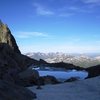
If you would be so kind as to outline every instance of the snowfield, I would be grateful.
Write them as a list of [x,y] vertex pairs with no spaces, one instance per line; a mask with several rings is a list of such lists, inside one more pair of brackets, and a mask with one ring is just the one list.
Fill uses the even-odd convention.
[[78,81],[73,82],[69,83],[66,83],[54,85],[48,85],[42,86],[42,89],[41,90],[37,90],[35,86],[31,87],[29,87],[29,89],[37,94],[37,99],[35,100],[100,100],[100,76],[98,77],[97,77],[89,79]]

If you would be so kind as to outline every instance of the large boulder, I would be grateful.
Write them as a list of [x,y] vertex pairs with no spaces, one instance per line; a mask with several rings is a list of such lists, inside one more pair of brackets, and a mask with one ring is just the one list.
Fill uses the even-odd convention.
[[78,81],[80,79],[77,77],[72,77],[68,79],[63,82],[69,82]]
[[40,79],[41,85],[50,84],[56,84],[60,83],[54,76],[48,75],[46,76],[44,76],[40,77]]
[[24,86],[38,85],[39,85],[38,81],[39,83],[38,79],[39,81],[39,74],[37,70],[28,69],[18,74],[20,80],[20,84]]

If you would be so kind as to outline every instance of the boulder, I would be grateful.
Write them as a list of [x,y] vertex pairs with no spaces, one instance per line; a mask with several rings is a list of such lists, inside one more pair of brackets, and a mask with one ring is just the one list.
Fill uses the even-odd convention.
[[68,79],[63,82],[71,82],[76,81],[80,78],[74,77],[72,77]]
[[19,79],[22,81],[20,81],[22,85],[27,86],[35,85],[39,85],[38,82],[39,78],[39,74],[37,70],[28,69],[24,71],[20,73],[19,73],[18,77],[19,75]]
[[46,76],[40,77],[40,83],[41,85],[50,84],[56,84],[61,83],[53,76],[48,75]]

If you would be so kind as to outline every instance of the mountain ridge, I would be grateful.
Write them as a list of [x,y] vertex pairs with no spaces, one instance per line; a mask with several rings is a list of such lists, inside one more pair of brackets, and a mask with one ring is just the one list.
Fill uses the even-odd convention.
[[95,54],[97,55],[92,54],[94,55],[90,54],[92,55],[88,54],[90,55],[82,54],[74,54],[60,53],[59,52],[55,53],[44,53],[38,52],[34,52],[32,53],[28,53],[24,54],[31,58],[33,58],[37,60],[42,59],[49,63],[57,63],[61,62],[74,64],[74,65],[86,68],[92,66],[94,66],[100,64],[100,55],[98,54],[99,55]]

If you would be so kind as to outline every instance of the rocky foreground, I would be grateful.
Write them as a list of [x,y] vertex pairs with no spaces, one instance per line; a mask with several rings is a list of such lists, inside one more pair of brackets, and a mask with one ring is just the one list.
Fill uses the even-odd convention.
[[36,94],[23,87],[13,84],[13,83],[2,80],[0,80],[0,100],[33,100],[33,98],[36,98]]
[[37,99],[35,100],[100,100],[100,76],[97,77],[88,79],[80,81],[76,81],[71,83],[66,83],[55,85],[47,85],[41,88],[43,89],[39,90],[35,90],[37,89],[34,87],[30,87],[28,88],[32,91],[35,91],[37,94]]

